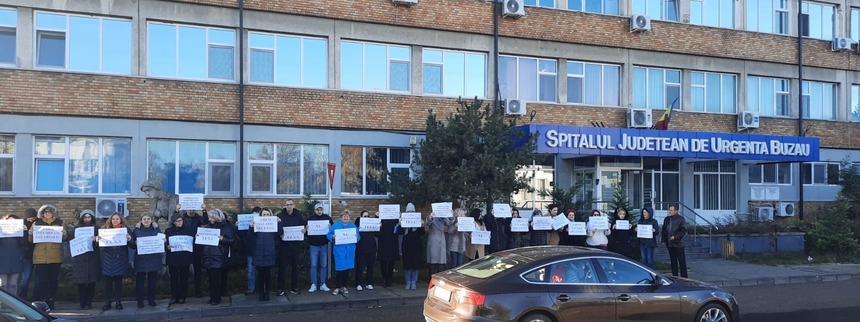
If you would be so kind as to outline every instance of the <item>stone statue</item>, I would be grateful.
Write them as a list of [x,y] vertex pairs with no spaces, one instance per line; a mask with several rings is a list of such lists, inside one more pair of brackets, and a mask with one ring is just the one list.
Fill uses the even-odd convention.
[[157,225],[159,218],[164,218],[167,222],[178,204],[178,196],[172,193],[166,192],[162,190],[162,181],[159,179],[147,179],[141,186],[140,190],[146,194],[152,200],[149,212],[153,215]]

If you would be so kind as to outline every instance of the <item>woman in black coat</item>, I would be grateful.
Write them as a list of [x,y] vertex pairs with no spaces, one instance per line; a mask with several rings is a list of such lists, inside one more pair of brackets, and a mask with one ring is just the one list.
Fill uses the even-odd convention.
[[[378,236],[379,232],[363,232],[359,231],[360,238],[357,244],[356,253],[356,282],[355,280],[356,289],[360,291],[364,288],[370,290],[374,290],[372,285],[374,264],[378,249],[376,237]],[[360,212],[360,217],[355,220],[356,227],[360,227],[361,218],[374,218],[377,216],[371,216],[367,209]],[[362,273],[366,268],[366,273],[364,283],[362,283]]]
[[190,251],[173,251],[173,245],[170,244],[170,238],[176,236],[185,236],[190,237],[193,245],[193,238],[196,233],[196,228],[185,225],[183,216],[174,213],[170,220],[170,226],[164,231],[168,241],[167,245],[166,262],[168,266],[170,278],[171,298],[169,304],[184,304],[187,297],[189,273],[189,268],[193,259],[193,253]]
[[208,213],[209,224],[204,228],[216,229],[220,229],[219,242],[217,246],[202,245],[202,267],[208,271],[210,294],[210,299],[207,303],[214,306],[221,304],[222,289],[222,270],[226,269],[230,247],[236,237],[232,228],[225,220],[226,216],[220,209],[214,209]]
[[[25,241],[23,236],[21,237],[16,237],[0,238],[0,267],[0,285],[11,294],[17,294],[18,282],[19,275],[24,271],[23,258]],[[0,216],[1,220],[12,219],[21,219],[12,213]]]
[[617,208],[614,213],[613,220],[614,221],[611,226],[611,238],[609,246],[609,250],[628,257],[632,257],[633,251],[633,246],[631,242],[630,229],[617,229],[617,223],[621,221],[629,221],[629,217],[626,208]]
[[[156,306],[155,297],[155,293],[158,277],[158,273],[161,269],[162,259],[163,253],[158,253],[142,255],[136,251],[134,258],[134,267],[136,275],[136,296],[138,308],[144,308],[144,297],[148,301],[148,305],[153,307]],[[147,213],[141,217],[141,221],[136,226],[132,232],[132,239],[129,246],[137,250],[137,239],[145,237],[157,237],[161,232],[160,228],[154,222],[154,215]]]
[[[269,293],[271,289],[271,269],[275,266],[277,254],[276,246],[279,239],[280,232],[253,232],[254,222],[252,221],[249,230],[239,232],[240,235],[243,234],[247,236],[247,240],[254,248],[252,261],[257,271],[256,284],[255,288],[259,293],[259,301],[270,301]],[[264,217],[274,216],[270,208],[262,208],[259,216]],[[279,223],[281,218],[278,218]]]
[[[98,234],[98,227],[96,227],[96,221],[91,210],[82,211],[76,228],[92,227],[93,231],[93,251],[84,253],[77,256],[72,257],[72,281],[77,284],[79,296],[79,304],[81,309],[90,309],[92,305],[92,301],[95,294],[95,284],[101,274],[101,265],[99,248],[95,238]],[[77,238],[77,229],[73,233],[75,238]]]
[[383,279],[383,286],[388,287],[392,286],[392,279],[395,261],[400,260],[400,247],[396,230],[398,223],[398,219],[383,219],[381,222],[381,227],[378,236],[378,241],[377,258],[380,262],[381,272]]
[[418,270],[423,269],[425,265],[422,236],[423,237],[425,233],[424,227],[412,228],[404,228],[398,226],[398,231],[403,237],[402,241],[403,265],[406,283],[405,289],[416,289],[417,278]]

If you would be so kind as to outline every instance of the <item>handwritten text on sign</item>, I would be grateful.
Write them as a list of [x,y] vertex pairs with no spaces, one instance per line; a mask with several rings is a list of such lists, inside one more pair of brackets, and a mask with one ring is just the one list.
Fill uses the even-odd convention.
[[330,224],[328,220],[307,220],[308,230],[308,235],[310,236],[327,235],[328,231],[330,227]]
[[524,218],[512,218],[511,225],[511,231],[514,232],[528,232],[529,230],[528,219]]
[[254,232],[278,232],[278,217],[270,216],[263,216],[254,218]]
[[164,251],[164,242],[162,236],[150,236],[148,237],[141,237],[137,238],[137,253],[140,255],[163,253]]
[[353,244],[357,243],[356,229],[352,228],[347,228],[343,229],[337,229],[334,231],[335,241],[335,245],[348,244]]
[[470,232],[475,231],[476,226],[475,223],[474,218],[470,217],[457,217],[457,226],[458,232]]
[[33,243],[62,243],[62,239],[63,227],[57,226],[34,226]]
[[381,227],[381,218],[376,218],[364,217],[359,220],[360,225],[359,230],[362,232],[376,232],[380,231]]
[[217,246],[219,242],[220,229],[208,228],[203,228],[201,227],[197,229],[197,237],[195,240],[195,244],[213,246]]
[[23,219],[8,219],[4,220],[0,220],[0,238],[19,237],[23,237],[24,229],[25,228]]
[[73,258],[85,253],[93,251],[93,244],[92,237],[79,237],[71,240],[70,243],[70,252]]
[[653,226],[651,225],[638,225],[637,228],[637,238],[653,239]]
[[127,228],[115,228],[111,229],[99,229],[99,247],[106,247],[127,246],[127,236],[128,232]]
[[237,216],[238,230],[249,230],[250,226],[250,224],[257,215],[255,214],[239,214]]
[[493,213],[494,217],[499,218],[508,218],[512,217],[512,210],[510,205],[508,204],[493,204]]
[[586,223],[584,222],[572,222],[568,224],[568,234],[571,235],[579,236],[583,236],[587,235],[586,227]]
[[168,238],[168,242],[171,247],[171,252],[181,252],[179,251],[193,252],[193,247],[194,237],[190,236],[176,235],[177,236],[172,236]]
[[435,214],[436,217],[443,218],[449,218],[453,216],[452,203],[450,202],[441,202],[439,203],[432,203],[431,206],[432,210]]
[[91,226],[87,226],[89,227],[80,227],[75,229],[74,239],[75,238],[90,238],[94,237],[95,233],[95,228]]
[[490,244],[491,232],[489,231],[482,231],[478,230],[480,231],[475,231],[471,233],[471,243],[474,245],[488,245]]
[[378,208],[379,212],[379,219],[399,219],[400,213],[400,205],[394,204],[380,204]]
[[282,241],[304,241],[304,235],[303,231],[304,227],[300,226],[288,226],[283,228],[284,231],[282,237]]
[[603,216],[592,216],[594,217],[589,217],[589,221],[588,225],[590,229],[603,230],[609,229],[608,218]]
[[180,194],[178,197],[178,201],[180,205],[182,210],[202,210],[202,206],[204,202],[204,194]]
[[552,230],[552,224],[553,218],[548,216],[535,216],[537,217],[533,217],[533,229],[536,230]]
[[408,212],[402,214],[401,219],[401,227],[406,228],[417,228],[422,226],[421,213],[415,212]]

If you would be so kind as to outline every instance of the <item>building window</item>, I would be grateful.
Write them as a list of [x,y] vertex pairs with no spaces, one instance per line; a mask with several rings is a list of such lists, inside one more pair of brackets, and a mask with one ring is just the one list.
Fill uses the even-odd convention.
[[555,2],[555,0],[525,0],[524,3],[527,6],[532,6],[550,8],[554,8],[556,7]]
[[157,178],[162,180],[164,191],[182,194],[233,194],[233,183],[236,148],[233,142],[182,141],[166,140],[148,140],[148,178],[153,179]]
[[856,8],[851,8],[850,19],[850,37],[856,42],[860,42],[860,9]]
[[554,60],[507,56],[501,56],[499,71],[500,91],[503,99],[518,99],[528,101],[557,102],[557,62]]
[[803,171],[803,185],[838,185],[840,173],[840,163],[834,162],[814,162],[810,163],[802,163]]
[[[646,174],[643,181],[646,189],[645,196],[646,202],[653,200],[655,204],[654,210],[667,210],[670,205],[679,203],[680,199],[680,174],[679,169],[680,159],[668,159],[644,158],[644,168],[651,171],[654,174],[650,176]],[[653,186],[653,191],[646,191],[652,188]]]
[[852,85],[851,94],[851,122],[860,122],[860,85]]
[[833,20],[836,9],[835,5],[824,4],[811,2],[803,2],[801,7],[802,11],[801,21],[803,25],[802,32],[802,36],[812,38],[832,41],[833,37]]
[[752,111],[758,111],[761,115],[772,116],[789,116],[789,81],[785,79],[749,76],[747,80],[747,110]]
[[149,22],[147,31],[148,43],[147,41],[148,76],[193,79],[235,80],[235,59],[234,55],[236,39],[234,30]]
[[40,193],[99,194],[129,194],[131,190],[131,140],[126,138],[63,137],[59,136],[35,136],[34,141],[34,164],[35,192]]
[[389,179],[385,177],[386,172],[392,174],[410,175],[411,150],[406,148],[363,147],[351,146],[341,146],[342,193],[350,195],[385,195],[389,192],[386,188]]
[[400,46],[371,43],[365,43],[349,41],[341,41],[341,88],[346,89],[377,91],[387,91],[406,92],[410,91],[410,74],[411,48],[406,46]]
[[639,108],[649,108],[664,109],[671,105],[675,108],[681,109],[681,70],[640,67],[633,67],[633,106]]
[[571,10],[612,15],[619,15],[620,9],[619,0],[566,0],[567,4],[567,9]]
[[695,209],[708,210],[736,210],[736,161],[704,161],[704,162],[694,162],[694,203]]
[[15,135],[0,135],[0,193],[12,192],[13,184],[13,176],[15,149]]
[[257,83],[265,83],[292,86],[300,86],[318,88],[327,88],[328,62],[328,48],[327,39],[249,32],[250,82]]
[[734,28],[734,0],[691,0],[690,5],[690,23],[700,25],[728,28]]
[[637,14],[646,15],[653,19],[678,22],[679,0],[632,0],[633,13]]
[[692,72],[691,75],[691,103],[693,111],[700,111],[716,113],[736,113],[736,76],[729,74],[698,72]]
[[307,145],[280,143],[249,143],[249,171],[250,185],[247,190],[252,194],[303,195],[309,193],[313,195],[325,195],[327,191],[327,158],[328,147],[323,145]]
[[17,17],[17,13],[15,9],[0,8],[0,65],[16,65],[16,37]]
[[801,113],[804,118],[830,120],[835,120],[835,113],[837,101],[837,95],[836,84],[819,82],[803,81],[802,86],[802,100]]
[[616,65],[597,64],[593,63],[567,62],[567,90],[568,94],[567,99],[567,103],[582,103],[591,105],[620,106],[620,66]]
[[423,49],[423,90],[425,94],[437,94],[454,97],[461,96],[468,98],[478,97],[483,98],[486,94],[486,54],[476,53],[431,49]]
[[41,67],[65,69],[74,71],[97,72],[119,74],[131,74],[131,21],[91,16],[71,15],[37,12],[35,17],[36,21],[36,66]]
[[773,184],[790,185],[792,182],[792,168],[790,163],[767,163],[769,164],[751,165],[749,168],[749,184]]
[[788,35],[788,0],[747,0],[746,5],[746,30],[751,31],[780,34]]

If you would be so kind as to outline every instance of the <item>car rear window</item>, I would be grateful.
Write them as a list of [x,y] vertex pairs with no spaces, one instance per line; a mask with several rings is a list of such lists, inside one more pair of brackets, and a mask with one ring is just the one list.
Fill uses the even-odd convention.
[[514,267],[521,264],[525,263],[527,259],[520,257],[516,257],[512,255],[504,256],[491,255],[472,261],[465,265],[455,269],[457,273],[476,278],[488,278]]

